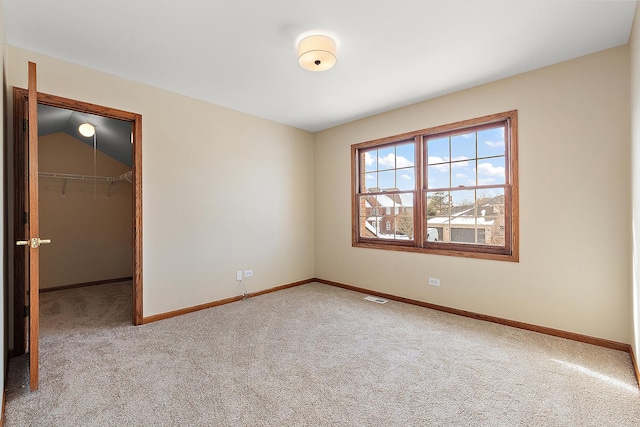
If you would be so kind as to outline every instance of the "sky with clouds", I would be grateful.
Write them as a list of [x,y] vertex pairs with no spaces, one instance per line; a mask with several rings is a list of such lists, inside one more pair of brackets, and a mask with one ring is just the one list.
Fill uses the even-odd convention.
[[[427,159],[428,189],[454,188],[481,185],[501,185],[505,183],[505,154],[504,127],[498,127],[450,137],[428,139],[427,144]],[[415,157],[414,143],[412,142],[365,152],[365,165],[366,188],[377,188],[385,189],[396,188],[409,191],[415,189]]]

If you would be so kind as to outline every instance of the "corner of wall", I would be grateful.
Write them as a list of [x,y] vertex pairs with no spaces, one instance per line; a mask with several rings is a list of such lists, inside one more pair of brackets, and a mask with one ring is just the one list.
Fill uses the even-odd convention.
[[640,363],[639,355],[640,351],[640,222],[640,10],[637,5],[629,41],[630,65],[630,84],[631,88],[630,105],[630,111],[632,166],[632,180],[631,184],[632,192],[632,222],[631,226],[632,238],[632,284],[632,333],[631,342],[633,362],[640,382],[640,374],[637,368]]

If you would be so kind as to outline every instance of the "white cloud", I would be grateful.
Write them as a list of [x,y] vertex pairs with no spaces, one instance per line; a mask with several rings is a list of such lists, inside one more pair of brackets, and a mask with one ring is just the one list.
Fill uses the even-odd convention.
[[398,169],[399,168],[409,167],[413,167],[414,165],[414,163],[402,156],[398,156],[396,160]]
[[465,167],[469,166],[468,157],[464,156],[459,156],[452,159],[451,161],[456,163],[449,163],[449,158],[444,158],[436,156],[429,156],[428,159],[429,167],[435,169],[440,172],[449,172],[449,164],[452,168]]
[[379,167],[384,166],[388,168],[395,168],[395,156],[393,153],[389,153],[386,157],[379,158]]
[[372,157],[370,153],[371,152],[365,152],[365,161],[366,165],[372,165],[374,161],[373,155]]
[[482,163],[478,165],[478,173],[481,174],[491,176],[498,176],[505,177],[505,168],[501,166],[495,166],[490,163]]
[[446,157],[433,156],[429,156],[428,159],[428,163],[431,164],[441,163],[448,162],[450,158]]
[[455,178],[461,178],[459,179],[467,178],[467,175],[461,173],[457,173],[455,176],[457,177]]
[[497,181],[493,178],[479,178],[478,183],[478,185],[490,185],[495,183]]
[[468,162],[463,162],[464,160],[468,160],[471,158],[464,156],[453,157],[450,161],[448,157],[430,156],[428,158],[428,162],[431,166],[433,164],[452,162],[461,162],[461,164],[468,165]]
[[465,156],[457,156],[459,157],[454,157],[452,160],[452,162],[457,161],[469,160],[469,158]]
[[501,141],[494,141],[496,142],[490,141],[485,141],[485,144],[493,148],[504,148],[505,144],[503,140]]
[[366,177],[367,180],[374,180],[375,178],[375,176],[371,174],[367,174]]
[[384,166],[390,168],[398,168],[411,167],[415,165],[403,156],[396,157],[394,153],[390,153],[384,157],[379,159],[379,166]]
[[408,180],[412,180],[414,179],[410,176],[406,174],[402,174],[400,177],[403,179]]
[[447,163],[444,164],[432,165],[429,166],[429,168],[432,168],[438,171],[439,172],[448,172],[449,170],[449,164]]
[[454,168],[461,167],[465,167],[469,166],[469,162],[467,161],[469,158],[465,156],[459,156],[452,159],[452,162],[456,162],[451,164],[453,169]]

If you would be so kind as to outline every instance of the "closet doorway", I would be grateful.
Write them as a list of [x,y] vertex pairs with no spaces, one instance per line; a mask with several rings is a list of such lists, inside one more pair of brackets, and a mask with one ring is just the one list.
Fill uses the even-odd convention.
[[[142,283],[141,266],[142,244],[141,125],[142,115],[37,92],[37,107],[52,122],[38,122],[40,127],[55,126],[56,114],[67,116],[69,122],[83,118],[88,122],[94,121],[97,138],[72,135],[71,125],[61,132],[54,144],[68,147],[71,140],[92,145],[93,165],[89,165],[90,173],[68,173],[39,169],[40,187],[56,188],[59,198],[71,198],[73,190],[79,190],[93,198],[115,198],[118,186],[126,183],[132,188],[129,202],[131,226],[129,265],[132,279],[132,324],[141,325],[143,320],[142,307]],[[29,151],[26,143],[27,139],[28,90],[14,87],[14,140],[13,155],[14,177],[14,220],[13,233],[16,241],[21,239],[25,229],[25,220],[28,216],[29,200],[33,197],[28,190],[27,172],[29,164]],[[29,280],[28,265],[22,252],[17,248],[14,252],[13,324],[13,347],[12,356],[23,354],[28,350],[29,334],[28,322]],[[117,158],[123,154],[111,153],[106,145],[93,151],[94,146],[106,142],[108,134],[116,132],[113,123],[128,130],[129,158]],[[103,170],[119,173],[100,175],[94,165],[102,158]],[[118,163],[131,167],[127,170],[118,171]],[[55,240],[50,247],[53,252],[56,244]],[[118,159],[110,162],[108,158]]]

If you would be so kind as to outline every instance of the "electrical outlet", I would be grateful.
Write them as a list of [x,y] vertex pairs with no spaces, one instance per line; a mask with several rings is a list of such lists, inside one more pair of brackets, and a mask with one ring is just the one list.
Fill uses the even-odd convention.
[[245,270],[244,273],[244,278],[253,276],[253,270]]
[[431,276],[428,280],[429,285],[436,286],[440,286],[440,279],[436,278],[431,278]]
[[242,279],[242,271],[236,271],[236,281],[241,281]]

